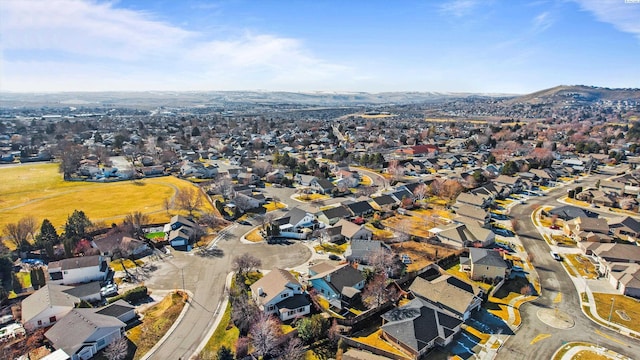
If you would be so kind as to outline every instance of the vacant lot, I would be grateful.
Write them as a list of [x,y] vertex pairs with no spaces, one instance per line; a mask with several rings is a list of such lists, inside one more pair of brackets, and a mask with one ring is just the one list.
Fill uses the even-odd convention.
[[410,241],[400,243],[396,243],[391,245],[393,252],[400,254],[406,254],[411,259],[411,263],[407,265],[407,272],[417,271],[432,263],[438,259],[441,259],[455,253],[455,250],[426,243]]
[[611,313],[611,321],[636,331],[640,331],[640,303],[633,298],[622,295],[599,293],[593,293],[596,304],[596,308],[599,316],[607,321]]
[[[163,205],[164,199],[172,199],[179,189],[194,187],[188,182],[172,177],[162,177],[150,179],[109,183],[65,182],[59,173],[57,164],[48,163],[44,164],[31,164],[12,167],[0,167],[0,176],[4,181],[0,182],[0,230],[8,223],[14,222],[27,215],[34,216],[38,224],[46,217],[60,230],[69,215],[76,209],[84,211],[91,221],[109,224],[121,221],[126,214],[137,211],[147,214],[152,222],[165,222],[178,211],[172,209],[168,215]],[[204,201],[206,210],[213,210],[208,202]]]

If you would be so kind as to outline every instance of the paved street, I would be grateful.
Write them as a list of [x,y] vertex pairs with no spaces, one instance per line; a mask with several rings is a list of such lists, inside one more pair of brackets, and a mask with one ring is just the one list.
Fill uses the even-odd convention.
[[284,267],[293,267],[307,261],[311,256],[311,251],[305,246],[299,243],[288,245],[244,244],[240,243],[239,238],[251,227],[245,226],[236,226],[216,244],[225,252],[222,258],[201,256],[197,249],[189,253],[172,251],[173,257],[156,263],[158,268],[150,279],[146,281],[145,285],[154,290],[167,290],[178,289],[182,287],[182,273],[184,273],[184,287],[194,295],[190,300],[190,305],[184,317],[167,340],[148,358],[153,359],[188,359],[203,340],[213,324],[218,305],[224,295],[224,284],[227,273],[231,271],[231,264],[234,256],[247,252],[262,260],[262,268],[269,269],[275,266]]
[[[521,205],[514,207],[511,211],[511,215],[519,221],[518,234],[527,252],[533,255],[533,263],[540,277],[542,290],[541,296],[533,302],[524,304],[521,308],[522,321],[523,325],[506,343],[497,355],[496,359],[549,359],[555,351],[567,341],[583,341],[601,345],[624,355],[634,358],[640,353],[640,341],[632,339],[601,327],[585,316],[580,309],[580,300],[573,283],[559,262],[552,259],[549,253],[550,248],[538,233],[530,218],[532,210],[535,205],[542,205],[559,206],[557,198],[566,194],[566,190],[574,186],[569,186],[552,191],[544,197],[530,199],[527,205]],[[539,309],[556,309],[569,315],[575,322],[575,327],[565,330],[557,329],[547,325],[538,319],[538,313]],[[605,178],[601,175],[594,175],[578,184],[584,186],[592,186],[599,179]],[[534,341],[538,335],[551,335],[539,341]]]

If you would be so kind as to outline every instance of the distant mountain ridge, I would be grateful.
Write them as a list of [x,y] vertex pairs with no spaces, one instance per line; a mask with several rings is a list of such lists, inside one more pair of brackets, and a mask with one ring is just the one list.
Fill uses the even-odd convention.
[[614,89],[579,85],[575,86],[562,85],[525,95],[432,92],[388,92],[378,93],[356,92],[303,92],[263,91],[194,91],[190,92],[168,91],[122,92],[73,92],[51,93],[16,93],[6,92],[0,93],[0,107],[32,107],[37,106],[60,107],[75,106],[98,107],[130,107],[153,108],[161,106],[170,107],[223,107],[228,104],[239,104],[272,106],[278,105],[317,106],[356,106],[397,105],[417,103],[442,102],[457,99],[485,97],[505,99],[505,105],[521,103],[532,104],[559,104],[569,101],[589,102],[601,100],[640,100],[640,89]]
[[640,101],[640,89],[636,88],[618,89],[580,85],[562,85],[513,98],[506,103],[516,104],[516,103],[539,104],[562,103],[568,101],[582,102],[609,101],[633,100]]

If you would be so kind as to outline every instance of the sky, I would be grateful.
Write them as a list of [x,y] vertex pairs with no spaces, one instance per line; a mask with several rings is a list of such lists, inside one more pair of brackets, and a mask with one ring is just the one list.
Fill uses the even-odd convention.
[[252,0],[204,1],[200,0],[110,1],[50,0],[0,0],[0,92],[117,91],[188,91],[233,90],[356,92],[421,91],[523,94],[559,85],[589,85],[616,88],[640,87],[640,0],[452,0],[446,1],[384,0]]

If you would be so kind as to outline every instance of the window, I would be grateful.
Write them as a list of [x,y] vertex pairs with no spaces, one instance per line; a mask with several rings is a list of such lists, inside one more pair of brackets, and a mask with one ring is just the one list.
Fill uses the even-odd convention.
[[287,293],[283,293],[282,295],[281,293],[281,298],[285,298],[289,295]]
[[103,339],[101,339],[97,341],[97,347],[99,348],[104,346],[105,344],[105,340]]
[[56,320],[56,316],[52,316],[49,318],[49,322],[52,323],[56,322],[57,318]]
[[274,305],[270,305],[269,307],[268,305],[268,311],[273,311],[275,307]]
[[298,312],[304,312],[305,308],[303,307],[302,307],[298,309]]
[[42,325],[42,320],[38,320],[37,323],[37,325],[40,325],[38,326]]

